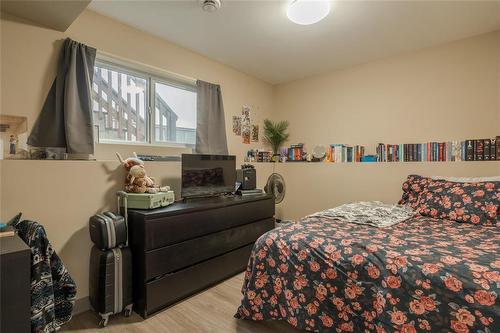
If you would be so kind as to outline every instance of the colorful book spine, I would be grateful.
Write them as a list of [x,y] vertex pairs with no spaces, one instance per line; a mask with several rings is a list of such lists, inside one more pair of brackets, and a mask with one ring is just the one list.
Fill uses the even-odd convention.
[[474,140],[474,160],[479,161],[485,160],[484,159],[484,141],[480,139],[478,140]]
[[490,160],[493,161],[497,160],[498,156],[496,156],[500,153],[497,150],[497,145],[496,143],[497,139],[491,139],[490,142]]
[[466,140],[466,161],[474,161],[474,141],[472,140]]
[[500,136],[496,136],[495,140],[496,144],[496,160],[500,160]]
[[488,161],[490,160],[490,139],[484,139],[483,141],[484,151],[483,156],[483,160]]
[[353,147],[351,146],[347,146],[346,149],[346,162],[351,163],[349,162],[353,162]]

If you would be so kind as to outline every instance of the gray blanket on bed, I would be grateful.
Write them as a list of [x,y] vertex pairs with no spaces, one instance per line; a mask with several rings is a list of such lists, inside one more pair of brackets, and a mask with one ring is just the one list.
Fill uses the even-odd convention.
[[407,206],[399,205],[391,205],[376,201],[372,201],[370,202],[357,202],[346,204],[310,215],[310,216],[329,217],[354,223],[383,228],[384,227],[388,227],[402,222],[415,215],[415,211]]

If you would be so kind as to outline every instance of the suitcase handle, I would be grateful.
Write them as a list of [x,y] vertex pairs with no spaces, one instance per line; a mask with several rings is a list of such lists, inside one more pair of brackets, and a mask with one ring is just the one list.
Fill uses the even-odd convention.
[[114,213],[110,212],[104,212],[103,214],[107,216],[108,216],[113,219],[117,219],[117,217]]
[[122,191],[118,191],[116,192],[117,198],[117,210],[118,214],[121,214],[121,202],[123,202],[123,208],[124,212],[123,213],[125,224],[127,234],[125,247],[126,246],[128,246],[128,216],[127,199],[128,195],[126,192]]

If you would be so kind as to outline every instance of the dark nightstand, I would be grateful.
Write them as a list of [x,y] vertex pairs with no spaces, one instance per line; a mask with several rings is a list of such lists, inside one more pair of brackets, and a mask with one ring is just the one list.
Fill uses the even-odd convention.
[[31,301],[31,295],[30,291],[31,287],[31,250],[17,235],[0,238],[0,332],[5,333],[22,333],[31,331],[30,313]]

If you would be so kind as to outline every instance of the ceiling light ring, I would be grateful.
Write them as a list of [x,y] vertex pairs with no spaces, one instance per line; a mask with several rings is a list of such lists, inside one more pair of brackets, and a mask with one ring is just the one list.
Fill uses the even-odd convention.
[[297,24],[302,25],[309,25],[317,23],[325,18],[330,12],[331,6],[329,0],[294,0],[288,4],[287,11],[287,16],[289,20]]
[[200,0],[200,3],[203,10],[211,13],[217,11],[221,6],[221,0]]

